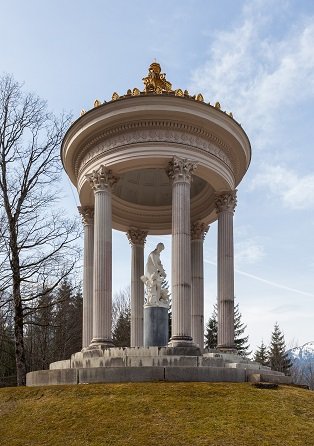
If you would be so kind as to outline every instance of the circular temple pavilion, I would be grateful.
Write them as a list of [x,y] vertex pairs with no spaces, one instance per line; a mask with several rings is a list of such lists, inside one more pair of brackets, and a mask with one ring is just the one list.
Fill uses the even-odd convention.
[[[250,142],[244,130],[231,114],[223,111],[219,103],[205,103],[202,94],[191,96],[187,90],[174,89],[155,61],[150,65],[142,90],[135,88],[124,95],[113,93],[111,101],[102,103],[96,99],[92,110],[82,110],[81,115],[70,127],[64,138],[61,150],[62,162],[68,176],[77,189],[80,202],[79,210],[84,224],[83,333],[83,348],[69,360],[51,364],[50,376],[42,374],[42,378],[29,376],[29,384],[71,382],[120,381],[126,380],[159,379],[158,368],[167,369],[168,377],[180,380],[184,372],[186,380],[214,380],[213,369],[224,367],[226,359],[230,363],[242,363],[235,359],[234,330],[234,273],[233,218],[236,205],[236,189],[248,169],[251,157]],[[172,247],[171,297],[172,301],[172,331],[168,346],[143,348],[143,323],[144,285],[141,279],[144,269],[144,246],[147,236],[171,233]],[[111,337],[112,316],[112,228],[124,232],[129,240],[131,252],[131,347],[124,349],[114,347]],[[218,219],[217,260],[218,313],[218,345],[216,353],[204,353],[203,242],[210,224]],[[229,375],[218,373],[216,380],[244,380],[247,366],[229,368]],[[58,379],[51,374],[60,371]],[[251,368],[259,369],[258,365],[249,364]],[[165,369],[161,374],[166,379]],[[178,372],[182,364],[185,369]]]

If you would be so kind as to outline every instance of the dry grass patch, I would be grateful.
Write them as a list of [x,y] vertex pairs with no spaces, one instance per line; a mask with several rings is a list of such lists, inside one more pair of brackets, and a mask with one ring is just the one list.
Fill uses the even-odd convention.
[[130,445],[143,446],[268,446],[314,446],[314,392],[281,385],[278,390],[264,390],[255,388],[248,384],[220,383],[131,383],[129,384],[107,384],[26,388],[14,388],[0,389],[0,443],[4,446],[41,446],[45,445],[88,446]]

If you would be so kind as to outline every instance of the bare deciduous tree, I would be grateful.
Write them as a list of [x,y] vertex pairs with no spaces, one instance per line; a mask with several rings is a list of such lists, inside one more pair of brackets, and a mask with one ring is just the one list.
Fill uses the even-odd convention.
[[[69,117],[64,115],[59,118],[48,112],[46,103],[34,94],[25,94],[21,86],[8,74],[0,78],[0,210],[0,242],[1,246],[0,263],[0,290],[13,301],[14,321],[15,351],[18,385],[25,385],[26,375],[25,352],[23,333],[25,318],[34,308],[31,302],[52,291],[74,267],[77,259],[77,251],[73,244],[79,235],[76,221],[67,219],[57,210],[58,194],[58,184],[60,180],[61,168],[59,153],[61,141],[69,124]],[[5,306],[6,302],[1,301],[1,305]]]
[[290,371],[292,378],[294,383],[299,384],[307,385],[312,390],[314,390],[314,360],[312,359],[307,359],[309,360],[305,361],[294,360]]

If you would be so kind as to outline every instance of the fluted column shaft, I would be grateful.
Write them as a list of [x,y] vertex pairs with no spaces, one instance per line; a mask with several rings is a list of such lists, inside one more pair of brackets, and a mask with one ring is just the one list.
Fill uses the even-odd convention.
[[234,339],[234,255],[233,232],[233,217],[236,204],[236,191],[221,194],[216,197],[216,208],[218,215],[218,259],[217,263],[218,271],[218,341],[217,349],[232,350],[235,348]]
[[137,229],[131,229],[127,232],[127,236],[130,243],[132,252],[131,253],[131,347],[138,347],[143,346],[143,321],[144,299],[144,284],[141,279],[141,277],[144,273],[144,246],[147,234],[147,232]]
[[190,188],[192,173],[196,167],[195,163],[185,159],[174,158],[169,165],[168,173],[172,181],[172,333],[170,345],[175,346],[186,345],[192,343],[191,330],[191,244],[190,221]]
[[93,335],[93,267],[94,245],[94,209],[90,207],[85,206],[83,207],[77,207],[81,215],[84,226],[84,249],[83,272],[83,313],[82,336],[82,348],[86,348],[90,345]]
[[111,171],[100,165],[100,168],[88,176],[95,194],[94,223],[94,265],[93,288],[93,334],[92,345],[99,344],[110,347],[113,346],[111,333],[112,329],[112,211],[111,188],[116,180],[112,175]]
[[191,332],[193,340],[200,348],[202,352],[204,348],[204,277],[203,254],[203,247],[204,239],[209,227],[203,223],[197,222],[191,226],[191,260],[192,282],[192,291],[191,314]]

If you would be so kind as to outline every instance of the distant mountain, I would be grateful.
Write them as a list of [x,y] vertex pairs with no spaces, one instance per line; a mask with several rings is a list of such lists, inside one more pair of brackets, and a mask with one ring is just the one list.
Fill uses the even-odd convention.
[[287,351],[292,361],[294,361],[298,362],[302,364],[310,362],[314,362],[314,341],[311,341],[299,347],[296,347]]

